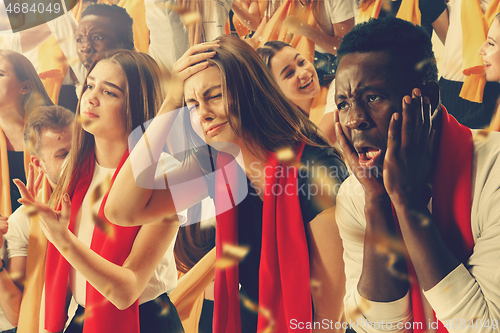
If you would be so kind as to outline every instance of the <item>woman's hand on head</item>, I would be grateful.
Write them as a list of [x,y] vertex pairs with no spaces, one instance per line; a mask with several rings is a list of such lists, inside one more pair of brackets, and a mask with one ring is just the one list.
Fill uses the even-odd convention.
[[48,240],[52,243],[59,249],[64,247],[69,232],[68,228],[71,214],[71,206],[70,199],[68,194],[64,194],[62,202],[62,207],[61,211],[55,211],[48,205],[39,201],[31,194],[29,190],[19,179],[15,179],[14,181],[20,192],[22,198],[18,200],[22,205],[27,206],[30,210],[28,214],[31,217],[38,217],[39,222],[42,229]]
[[207,68],[209,64],[207,60],[211,58],[217,53],[213,50],[220,47],[218,39],[217,41],[203,43],[195,45],[189,48],[179,60],[173,66],[168,90],[167,99],[170,103],[174,103],[176,108],[179,108],[183,106],[183,87],[186,80],[193,75]]

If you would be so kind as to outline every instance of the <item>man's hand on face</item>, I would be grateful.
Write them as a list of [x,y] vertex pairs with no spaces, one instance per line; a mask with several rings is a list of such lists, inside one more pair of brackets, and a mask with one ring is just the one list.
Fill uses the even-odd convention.
[[367,168],[359,165],[359,157],[357,152],[342,130],[339,118],[339,110],[334,110],[334,121],[337,140],[342,150],[349,167],[358,180],[363,186],[367,200],[375,200],[384,201],[388,199],[386,190],[385,190],[384,185],[380,178],[382,172],[376,165],[372,168]]
[[431,107],[429,99],[421,96],[421,91],[417,88],[412,91],[412,97],[406,95],[403,99],[402,114],[396,113],[391,117],[388,135],[388,142],[383,169],[383,180],[384,186],[392,202],[395,207],[402,206],[424,207],[428,204],[424,199],[424,189],[428,182],[428,176],[431,166],[432,146],[435,131],[431,127]]

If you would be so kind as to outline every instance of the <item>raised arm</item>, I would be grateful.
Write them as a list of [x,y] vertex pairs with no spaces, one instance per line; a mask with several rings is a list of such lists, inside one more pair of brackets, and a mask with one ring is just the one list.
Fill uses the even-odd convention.
[[177,61],[172,72],[172,80],[169,85],[169,91],[160,111],[137,144],[121,169],[110,192],[105,209],[105,214],[111,222],[120,225],[141,225],[156,221],[161,218],[174,215],[178,211],[184,210],[209,195],[207,189],[199,186],[195,187],[198,191],[184,191],[185,195],[174,203],[172,192],[170,186],[174,183],[201,178],[202,174],[199,167],[194,160],[179,166],[171,172],[161,176],[162,189],[155,189],[155,175],[157,164],[178,109],[183,106],[183,82],[192,75],[208,67],[207,60],[216,53],[207,51],[219,46],[217,42],[211,42],[193,46]]
[[[343,323],[343,298],[345,294],[345,284],[344,263],[342,257],[343,249],[337,225],[335,221],[335,206],[324,211],[318,215],[308,224],[307,228],[310,256],[311,275],[312,287],[312,296],[314,308],[314,322],[333,321],[333,325],[328,326],[334,328],[336,322]],[[341,332],[341,328],[335,331]]]
[[65,194],[62,201],[62,208],[60,212],[56,212],[49,206],[35,200],[21,183],[17,181],[22,197],[21,202],[36,209],[39,214],[41,227],[47,238],[73,267],[95,288],[119,309],[126,309],[136,301],[142,293],[161,259],[174,239],[179,226],[177,216],[162,219],[141,228],[136,237],[130,253],[122,266],[117,265],[100,256],[81,241],[68,229],[71,212],[71,206],[69,195]]
[[232,8],[233,11],[236,16],[244,26],[252,31],[256,31],[260,24],[262,19],[259,8],[259,0],[251,0],[250,4],[248,5],[239,1],[234,1]]

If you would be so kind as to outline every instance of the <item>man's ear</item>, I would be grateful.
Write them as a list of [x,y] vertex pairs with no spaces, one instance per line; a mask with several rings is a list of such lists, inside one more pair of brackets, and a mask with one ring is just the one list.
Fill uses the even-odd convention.
[[34,155],[31,155],[30,158],[30,160],[34,167],[39,171],[43,168],[41,166],[41,162],[40,158]]
[[422,94],[430,99],[431,105],[431,109],[433,113],[437,108],[440,104],[440,93],[439,86],[437,82],[432,80],[424,84]]

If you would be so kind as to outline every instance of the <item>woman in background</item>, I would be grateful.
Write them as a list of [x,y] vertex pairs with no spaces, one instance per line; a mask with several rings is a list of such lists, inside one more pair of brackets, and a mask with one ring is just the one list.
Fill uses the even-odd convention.
[[[265,43],[263,47],[257,49],[257,51],[271,71],[278,84],[286,97],[300,109],[305,115],[309,117],[311,107],[314,99],[320,92],[320,86],[318,76],[313,64],[303,57],[297,50],[287,43],[280,41],[270,41]],[[323,132],[331,144],[336,142],[335,131],[332,118],[332,122],[324,116],[318,126]]]
[[20,197],[19,191],[11,179],[19,178],[26,181],[26,174],[25,169],[29,162],[29,156],[24,145],[23,131],[25,120],[30,112],[39,106],[53,105],[35,69],[29,60],[21,54],[8,50],[0,50],[0,171],[0,216],[8,217],[20,205],[17,201]]
[[[500,13],[495,16],[495,17],[489,30],[487,38],[480,49],[479,53],[483,61],[483,65],[486,78],[487,81],[500,81],[500,45],[498,44],[500,41]],[[497,107],[489,128],[495,131],[500,131],[500,113],[498,110],[498,102]]]

